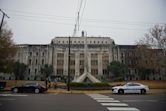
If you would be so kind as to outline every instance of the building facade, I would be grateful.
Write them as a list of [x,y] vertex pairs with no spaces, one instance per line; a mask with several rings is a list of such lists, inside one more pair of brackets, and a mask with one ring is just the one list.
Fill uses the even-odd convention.
[[[28,65],[28,67],[25,75],[25,79],[28,80],[41,80],[42,78],[41,70],[42,66],[46,64],[54,66],[53,67],[53,75],[63,76],[67,76],[68,75],[68,71],[69,41],[69,37],[55,37],[51,42],[50,44],[37,45],[35,44],[26,44],[18,45],[19,49],[15,57],[15,61]],[[131,58],[130,55],[133,54],[133,50],[135,50],[136,46],[134,45],[116,45],[113,40],[109,37],[87,37],[87,46],[88,48],[87,53],[89,68],[89,72],[97,78],[99,79],[103,79],[108,77],[108,72],[107,67],[110,62],[114,60],[128,65],[129,69],[128,74],[131,75],[128,79],[132,80],[136,80],[139,79],[137,69],[134,67],[136,63],[135,62],[134,58]],[[76,74],[78,76],[84,73],[84,61],[85,57],[84,52],[85,37],[71,37],[70,40],[70,51],[71,49],[70,56],[70,74],[73,79]],[[150,79],[161,80],[165,80],[164,75],[160,74],[161,75],[151,75]],[[14,75],[6,75],[0,74],[1,79],[14,79]]]

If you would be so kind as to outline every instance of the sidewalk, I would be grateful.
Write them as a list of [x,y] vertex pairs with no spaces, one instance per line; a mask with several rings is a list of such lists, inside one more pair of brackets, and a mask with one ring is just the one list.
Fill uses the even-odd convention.
[[[96,93],[111,94],[112,94],[112,91],[110,90],[88,90],[90,91],[86,90],[73,90],[67,91],[67,89],[50,89],[46,92],[50,93],[63,94],[81,94]],[[166,89],[149,89],[151,90],[148,92],[146,93],[151,94],[166,94]]]
[[[48,89],[46,93],[50,93],[61,94],[82,94],[97,93],[108,94],[112,94],[112,91],[110,90],[73,90],[67,91],[67,89]],[[149,89],[151,90],[146,93],[148,94],[166,94],[166,89]],[[5,88],[4,90],[1,90],[1,92],[8,91],[10,91],[11,88],[7,87],[9,88]]]

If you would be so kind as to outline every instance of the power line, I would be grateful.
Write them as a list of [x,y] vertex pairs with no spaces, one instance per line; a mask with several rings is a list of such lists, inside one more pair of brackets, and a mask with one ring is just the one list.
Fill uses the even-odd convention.
[[[81,15],[82,14],[79,19],[80,19],[79,26],[81,23],[81,21],[92,23],[96,23],[94,22],[101,23],[105,23],[109,24],[107,23],[120,24],[135,25],[152,25],[159,24],[163,25],[161,24],[166,24],[166,22],[161,23],[161,22],[156,23],[152,22],[140,21],[124,21],[116,20],[102,19],[86,18],[81,17],[83,16],[83,15],[86,3],[86,2],[85,0],[84,6],[82,10],[82,11]],[[58,19],[71,20],[71,22],[74,18],[73,17],[65,16],[61,16],[48,14],[42,13],[38,13],[23,11],[15,10],[5,9],[3,10],[9,11],[7,12],[12,14],[10,15],[19,16],[23,16],[32,17],[36,18],[34,17],[41,18],[54,19]],[[80,9],[79,7],[78,9]],[[78,16],[78,13],[77,14]]]

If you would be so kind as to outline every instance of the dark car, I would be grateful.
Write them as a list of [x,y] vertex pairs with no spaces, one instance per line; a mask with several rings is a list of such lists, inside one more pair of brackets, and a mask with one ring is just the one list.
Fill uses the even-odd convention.
[[48,90],[47,89],[45,86],[44,86],[38,83],[25,83],[25,84],[18,86],[13,87],[11,90],[11,91],[15,93],[22,92],[26,92],[37,93],[35,94],[41,93]]
[[1,82],[0,80],[0,90],[3,90],[6,86],[6,82]]

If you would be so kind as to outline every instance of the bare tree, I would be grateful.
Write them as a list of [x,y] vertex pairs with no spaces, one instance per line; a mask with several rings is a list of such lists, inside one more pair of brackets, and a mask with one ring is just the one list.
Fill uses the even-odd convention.
[[145,45],[152,49],[161,49],[163,53],[163,55],[166,55],[166,24],[162,26],[158,25],[157,25],[150,29],[149,33],[146,33],[144,37],[145,38],[140,39],[137,43],[139,45]]
[[12,35],[13,35],[11,31],[12,30],[10,30],[5,26],[7,25],[3,25],[2,30],[0,34],[0,72],[9,73],[7,72],[12,72],[13,68],[12,68],[14,61],[14,57],[16,53],[17,49],[12,39]]
[[157,25],[150,29],[149,33],[145,34],[145,36],[143,38],[138,41],[137,40],[137,45],[138,45],[136,50],[137,62],[137,67],[142,70],[140,70],[140,74],[143,70],[144,72],[142,73],[144,76],[145,79],[145,71],[147,75],[151,73],[157,72],[158,71],[166,67],[166,25],[161,26]]

